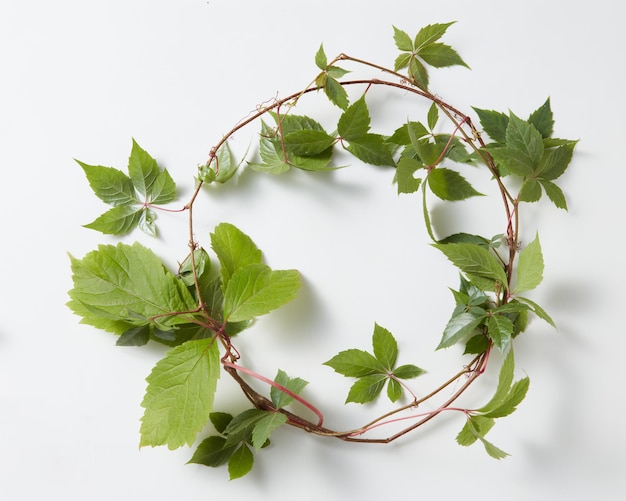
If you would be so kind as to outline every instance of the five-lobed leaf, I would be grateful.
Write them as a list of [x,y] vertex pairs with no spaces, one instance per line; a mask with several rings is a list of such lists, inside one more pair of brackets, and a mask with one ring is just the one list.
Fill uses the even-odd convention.
[[220,372],[219,351],[215,337],[197,340],[191,340],[169,351],[163,359],[158,362],[147,379],[148,387],[142,405],[145,409],[141,425],[141,437],[140,446],[152,446],[167,445],[171,450],[184,445],[190,445],[195,441],[197,434],[205,425],[212,410],[215,391]]

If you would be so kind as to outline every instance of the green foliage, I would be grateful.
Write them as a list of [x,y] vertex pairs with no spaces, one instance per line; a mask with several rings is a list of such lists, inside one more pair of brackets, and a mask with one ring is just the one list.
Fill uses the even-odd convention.
[[172,202],[176,197],[176,185],[167,170],[161,170],[154,159],[133,140],[128,166],[128,176],[116,168],[90,165],[76,160],[83,169],[90,185],[95,194],[104,202],[113,207],[90,223],[84,226],[106,234],[121,235],[127,234],[137,227],[149,235],[156,236],[157,232],[155,224],[156,215],[152,207]]
[[374,354],[358,349],[351,349],[343,351],[324,363],[344,376],[358,378],[351,388],[345,402],[366,403],[378,398],[386,382],[388,383],[387,390],[388,397],[393,403],[402,397],[402,388],[399,383],[399,379],[411,379],[421,375],[426,371],[414,365],[404,365],[396,367],[398,352],[397,342],[390,332],[377,324],[375,326],[372,341]]
[[[210,151],[209,161],[198,167],[192,196],[179,212],[188,212],[184,219],[188,252],[174,273],[151,250],[139,244],[102,245],[79,260],[70,256],[73,283],[68,306],[85,323],[118,335],[117,345],[139,347],[154,341],[171,347],[148,375],[140,431],[140,445],[176,448],[193,443],[209,420],[217,433],[202,439],[189,462],[213,467],[227,465],[231,480],[249,473],[259,450],[269,445],[273,432],[285,423],[318,435],[363,442],[393,440],[445,411],[461,411],[467,418],[456,440],[465,447],[480,441],[489,455],[499,460],[508,454],[485,439],[497,420],[514,412],[530,388],[527,376],[514,382],[513,344],[533,314],[554,326],[554,321],[542,307],[523,295],[542,283],[545,261],[538,236],[523,248],[519,239],[523,202],[536,202],[545,194],[558,208],[567,209],[566,197],[557,183],[571,163],[576,141],[553,137],[555,123],[549,98],[525,119],[513,113],[474,108],[483,131],[473,127],[469,117],[428,90],[430,67],[467,66],[455,50],[440,41],[452,22],[427,25],[413,37],[394,26],[394,43],[400,51],[392,69],[342,54],[330,61],[321,44],[314,58],[318,73],[307,87],[259,107],[252,115],[233,127]],[[320,411],[299,395],[308,383],[279,369],[273,382],[238,363],[246,359],[235,346],[235,336],[253,325],[256,319],[293,300],[302,284],[297,270],[273,270],[263,261],[263,254],[250,237],[231,223],[219,222],[209,236],[211,249],[205,250],[200,241],[206,237],[195,220],[204,214],[192,208],[201,193],[210,195],[233,179],[242,166],[263,174],[280,175],[295,168],[330,182],[338,154],[372,165],[392,167],[399,195],[420,191],[425,228],[434,245],[461,273],[460,287],[452,291],[455,306],[441,334],[437,350],[463,344],[464,354],[474,356],[462,371],[419,400],[403,381],[421,376],[425,371],[414,364],[397,365],[400,350],[392,333],[375,323],[371,350],[345,349],[324,363],[340,374],[354,379],[345,402],[365,403],[374,401],[385,391],[392,404],[401,400],[406,390],[412,401],[388,411],[368,425],[342,432],[327,429]],[[79,162],[96,197],[112,207],[86,227],[109,234],[124,235],[137,228],[156,236],[156,208],[176,199],[176,186],[169,173],[133,140],[127,171]],[[437,240],[430,214],[430,192],[442,203],[463,201],[481,195],[464,175],[469,165],[481,170],[495,185],[506,216],[502,234],[491,237],[460,231]],[[369,97],[370,88],[400,89],[404,96],[425,99],[428,107],[421,122],[402,115],[403,123],[386,134],[372,132],[372,111],[367,103],[386,103]],[[498,357],[494,350],[504,355],[495,395],[480,409],[465,409],[451,405]],[[460,389],[415,426],[413,421],[399,433],[381,440],[360,437],[391,422],[406,422],[402,413],[454,386]],[[236,415],[212,410],[222,366],[254,406]],[[294,113],[301,97],[322,91],[335,106],[336,128],[327,130],[313,117]],[[236,161],[229,139],[253,121],[260,125],[258,149],[249,161]],[[352,63],[375,71],[375,76],[351,81],[341,79],[349,72],[337,64]],[[318,416],[317,424],[285,408],[296,400]],[[269,392],[259,393],[250,377],[270,384]],[[352,103],[345,88],[361,88],[362,95]]]

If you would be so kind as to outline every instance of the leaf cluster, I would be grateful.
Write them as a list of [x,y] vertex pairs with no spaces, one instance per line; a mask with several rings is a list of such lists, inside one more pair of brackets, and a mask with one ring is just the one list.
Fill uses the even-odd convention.
[[401,380],[414,378],[424,374],[424,370],[414,365],[408,364],[396,367],[398,352],[397,342],[391,332],[375,323],[374,332],[372,338],[373,354],[359,349],[349,349],[339,353],[325,363],[339,373],[347,377],[353,377],[358,379],[350,389],[345,402],[364,403],[374,401],[381,393],[386,383],[387,387],[387,396],[391,402],[395,402],[401,398],[403,393],[403,387]]

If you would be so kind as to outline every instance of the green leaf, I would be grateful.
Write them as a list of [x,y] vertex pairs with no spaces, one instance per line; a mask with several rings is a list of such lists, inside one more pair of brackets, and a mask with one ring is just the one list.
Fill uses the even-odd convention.
[[463,354],[481,354],[485,352],[489,348],[490,342],[488,337],[481,333],[474,336],[469,339],[466,344]]
[[364,376],[357,380],[351,387],[347,396],[346,403],[352,402],[357,403],[365,403],[373,401],[377,397],[379,396],[384,386],[387,376],[383,374],[374,374],[372,375]]
[[132,328],[123,333],[117,341],[115,346],[141,346],[145,345],[149,342],[151,333],[151,329],[149,325],[145,325]]
[[398,194],[402,193],[406,194],[416,192],[419,188],[422,180],[414,177],[414,173],[419,169],[424,167],[421,163],[411,158],[401,158],[398,162],[396,172],[396,179],[398,187]]
[[151,156],[133,139],[131,153],[129,159],[128,169],[130,178],[136,190],[147,199],[151,192],[153,186],[160,174],[160,170],[155,159]]
[[226,287],[224,294],[224,318],[231,322],[250,320],[257,316],[263,315],[285,304],[295,298],[296,293],[300,286],[300,274],[295,270],[271,270],[268,266],[261,264],[253,264],[237,269],[233,274]]
[[[177,313],[195,310],[197,304],[182,281],[164,267],[160,259],[150,250],[137,243],[131,246],[121,243],[116,246],[102,245],[96,250],[89,253],[81,260],[70,257],[72,266],[74,287],[68,294],[72,300],[68,305],[76,313],[82,315],[85,323],[98,322],[92,318],[104,315],[108,318],[119,320],[136,325],[155,324],[165,328],[189,322],[191,315],[177,315]],[[83,307],[76,308],[77,303]]]
[[428,87],[429,79],[428,71],[425,67],[416,57],[412,57],[409,61],[409,76],[413,79],[415,84],[420,88],[425,89]]
[[431,170],[427,178],[428,184],[432,192],[441,199],[453,201],[463,200],[475,196],[482,196],[482,194],[476,191],[462,175],[455,171],[445,168],[438,167]]
[[211,422],[215,428],[218,433],[223,433],[229,424],[233,420],[233,416],[231,414],[223,412],[212,412],[209,416]]
[[330,101],[334,104],[340,108],[345,110],[349,106],[349,101],[347,93],[343,86],[334,78],[328,76],[325,83],[324,88],[326,94]]
[[394,71],[398,71],[408,66],[411,61],[413,57],[412,54],[408,53],[403,53],[399,55],[395,58],[394,65]]
[[437,23],[426,26],[420,29],[414,40],[413,45],[414,49],[418,51],[422,48],[435,42],[442,37],[450,26],[456,22],[450,22],[448,23]]
[[273,431],[287,422],[287,416],[279,412],[265,412],[265,415],[255,424],[252,436],[252,443],[256,450],[261,449],[265,444],[273,432]]
[[552,326],[556,328],[556,324],[544,309],[539,306],[538,304],[527,298],[517,296],[516,299],[520,301],[529,305],[534,313],[540,318],[546,321]]
[[132,182],[128,176],[121,171],[112,167],[96,166],[89,165],[77,160],[75,161],[82,167],[84,171],[90,186],[96,195],[104,202],[113,206],[120,206],[133,204],[138,202]]
[[240,163],[237,163],[227,141],[218,150],[215,157],[216,167],[215,177],[214,180],[219,183],[223,184],[232,178],[238,170]]
[[385,374],[385,368],[378,359],[366,351],[355,349],[349,349],[339,353],[323,364],[331,367],[337,372],[348,377],[362,377],[375,374]]
[[427,121],[429,129],[432,131],[435,127],[439,119],[438,106],[437,104],[433,102],[430,107],[427,116]]
[[219,260],[221,267],[222,285],[226,287],[231,277],[236,270],[252,264],[261,264],[262,260],[262,254],[250,237],[233,225],[228,223],[220,223],[210,235],[211,245]]
[[142,418],[140,446],[152,446],[167,445],[169,449],[174,449],[186,444],[190,445],[195,441],[197,434],[205,425],[211,412],[218,378],[220,373],[219,350],[214,338],[189,341],[169,351],[164,358],[158,362],[147,379],[148,387],[141,406],[146,409]]
[[231,456],[228,463],[228,469],[231,480],[242,477],[251,471],[254,463],[254,457],[252,451],[244,442]]
[[382,166],[395,166],[395,162],[392,155],[391,149],[382,136],[377,134],[368,134],[361,137],[357,140],[352,140],[346,148],[351,153],[363,162],[373,165]]
[[569,165],[572,159],[575,143],[571,143],[554,148],[547,151],[542,159],[541,164],[536,173],[543,179],[550,180],[556,179],[563,174]]
[[509,121],[509,117],[503,113],[491,110],[480,109],[473,107],[474,111],[477,113],[480,122],[483,129],[495,142],[504,144],[506,141],[506,133]]
[[[294,393],[299,394],[306,386],[308,382],[300,378],[291,378],[283,371],[279,369],[274,381],[276,383],[284,387]],[[293,397],[278,388],[272,386],[270,390],[270,397],[275,407],[279,409],[291,403],[294,399]]]
[[480,437],[480,440],[483,444],[487,453],[492,457],[499,460],[509,455],[509,454],[495,446],[482,437]]
[[547,138],[551,136],[553,132],[553,126],[554,124],[553,115],[550,104],[550,98],[548,98],[542,106],[541,106],[530,115],[527,122],[531,124],[539,131],[543,138]]
[[398,367],[393,370],[393,374],[396,378],[401,379],[411,379],[420,376],[426,372],[426,371],[414,365],[410,364],[406,364]]
[[329,149],[335,143],[336,139],[323,131],[313,130],[300,130],[283,134],[283,140],[286,151],[295,155],[304,156],[314,156],[322,153]]
[[387,395],[389,399],[392,403],[398,401],[402,396],[402,387],[398,381],[389,377],[387,385]]
[[410,145],[412,142],[412,137],[416,143],[420,138],[429,135],[429,131],[422,123],[416,122],[408,122],[394,131],[391,137],[388,138],[388,142],[399,145]]
[[370,117],[364,95],[345,110],[338,122],[338,132],[342,139],[349,141],[360,139],[367,134],[370,128]]
[[340,78],[349,73],[351,72],[349,71],[344,69],[336,66],[328,66],[327,69],[327,73],[329,77],[336,79]]
[[524,181],[520,190],[519,196],[519,200],[525,202],[534,202],[538,201],[541,197],[542,193],[541,186],[537,180],[533,178],[529,178]]
[[375,357],[387,371],[391,372],[396,363],[398,352],[398,348],[397,343],[391,332],[375,323],[375,325],[373,336],[373,348]]
[[524,377],[512,385],[506,397],[502,399],[499,405],[492,410],[484,414],[485,417],[490,418],[496,418],[505,417],[515,411],[517,407],[526,396],[529,386],[529,377]]
[[567,210],[567,204],[565,196],[562,190],[555,184],[550,181],[542,179],[540,182],[550,200],[554,203],[556,207],[562,209]]
[[322,70],[326,70],[328,64],[327,57],[324,50],[323,45],[324,44],[321,44],[315,56],[315,63],[318,68]]
[[138,206],[126,205],[120,205],[112,208],[101,215],[92,222],[83,227],[98,231],[104,234],[123,235],[130,233],[135,228],[139,225],[144,210]]
[[438,350],[452,346],[469,335],[473,333],[476,328],[483,323],[486,316],[486,312],[479,308],[474,308],[469,311],[463,311],[453,314],[445,328],[440,342],[436,349]]
[[505,316],[496,314],[488,317],[487,321],[487,325],[489,337],[493,342],[494,346],[501,352],[504,352],[509,345],[513,335],[514,327],[513,322]]
[[413,44],[411,39],[409,35],[405,32],[401,30],[394,26],[393,25],[394,35],[394,40],[396,45],[399,50],[404,51],[413,51]]
[[202,464],[206,466],[213,467],[221,466],[227,462],[236,450],[236,446],[225,447],[226,439],[227,438],[218,436],[210,436],[201,442],[188,463]]
[[248,165],[255,171],[268,173],[274,175],[279,175],[289,170],[291,166],[288,162],[280,146],[275,144],[274,139],[276,132],[264,122],[262,120],[261,127],[261,138],[259,142],[259,154],[263,163],[248,162]]
[[496,161],[503,164],[504,168],[519,176],[526,177],[533,175],[538,168],[543,156],[544,149],[542,136],[534,126],[511,113],[506,132],[506,147],[489,149],[489,151]]
[[498,383],[495,394],[493,396],[487,404],[477,410],[478,412],[485,413],[489,412],[499,407],[506,398],[509,393],[513,380],[515,367],[513,350],[510,350],[504,360],[500,370]]
[[514,288],[514,294],[531,290],[537,287],[541,282],[543,278],[544,262],[538,234],[535,239],[522,250],[519,255],[519,259],[517,269],[517,282]]
[[433,43],[423,47],[417,54],[428,64],[436,68],[447,67],[458,65],[468,67],[468,66],[453,48],[443,43]]
[[150,189],[148,202],[152,205],[160,205],[168,203],[176,199],[176,186],[173,180],[167,170],[160,171]]
[[494,419],[488,418],[481,415],[475,415],[468,418],[464,426],[456,438],[459,445],[465,446],[469,446],[473,444],[481,437],[482,437],[488,433],[495,423]]
[[482,246],[465,243],[452,243],[448,244],[431,244],[436,248],[440,250],[454,265],[467,274],[475,275],[499,282],[502,286],[507,287],[507,279],[506,274],[501,264],[493,254]]

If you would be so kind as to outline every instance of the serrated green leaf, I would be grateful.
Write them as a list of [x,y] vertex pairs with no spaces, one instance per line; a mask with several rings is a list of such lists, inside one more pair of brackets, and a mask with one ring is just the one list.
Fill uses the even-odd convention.
[[482,437],[480,437],[480,440],[483,444],[487,453],[492,457],[499,460],[509,455],[509,454],[502,450],[498,448],[488,441]]
[[134,327],[128,330],[121,335],[116,342],[116,346],[141,346],[145,345],[149,342],[151,333],[151,329],[149,325],[140,326]]
[[336,66],[328,66],[327,69],[327,73],[329,77],[336,79],[338,79],[344,76],[349,73],[350,73],[350,71]]
[[442,239],[437,242],[441,244],[454,243],[465,243],[482,246],[482,247],[489,248],[490,246],[490,241],[487,239],[479,235],[469,234],[464,232],[460,232],[448,236]]
[[228,462],[228,468],[230,480],[233,480],[244,476],[251,471],[254,463],[254,455],[248,446],[244,442],[231,456]]
[[541,197],[542,193],[541,186],[537,180],[533,178],[529,178],[524,181],[520,190],[519,196],[519,200],[525,202],[530,202],[530,203],[538,201]]
[[275,430],[287,422],[287,416],[279,412],[265,412],[265,414],[255,425],[252,434],[252,443],[256,450],[261,449]]
[[363,162],[373,165],[382,166],[395,166],[395,162],[390,148],[381,135],[375,134],[368,134],[352,141],[346,147],[347,150]]
[[[160,259],[150,250],[137,243],[131,246],[120,243],[116,246],[108,245],[100,245],[97,250],[90,252],[81,260],[70,257],[72,266],[74,287],[68,294],[72,300],[68,305],[75,313],[81,314],[90,324],[92,316],[103,316],[136,325],[142,325],[152,322],[165,328],[189,322],[191,315],[177,315],[173,313],[190,311],[196,309],[196,303],[182,281],[164,267]],[[75,308],[76,303],[80,303],[84,308]]]
[[375,325],[373,336],[373,348],[375,357],[387,371],[391,372],[396,362],[398,354],[398,348],[397,343],[391,332],[377,324]]
[[487,325],[489,338],[493,341],[494,346],[502,353],[509,345],[513,335],[514,327],[513,322],[505,316],[499,315],[490,315],[487,320]]
[[529,387],[529,377],[524,377],[512,385],[506,397],[502,400],[498,406],[483,415],[489,418],[497,418],[504,417],[515,411],[518,405],[522,402],[526,395]]
[[389,378],[387,385],[387,395],[389,399],[392,403],[398,401],[402,396],[402,387],[399,382],[392,378]]
[[250,237],[233,225],[228,223],[221,223],[215,227],[213,232],[210,236],[212,248],[217,256],[221,266],[222,286],[226,287],[231,277],[236,270],[252,264],[261,264],[262,260],[262,253],[254,243]]
[[176,185],[167,170],[164,170],[159,172],[155,180],[150,189],[148,202],[152,205],[160,205],[168,203],[176,199]]
[[211,467],[216,467],[225,464],[236,450],[236,446],[225,447],[226,438],[218,436],[210,436],[201,442],[188,463],[199,464]]
[[101,215],[92,222],[83,227],[98,231],[104,234],[121,235],[127,234],[139,225],[141,220],[142,213],[146,210],[136,205],[120,205],[112,208]]
[[457,443],[462,446],[469,446],[473,444],[481,437],[487,434],[496,422],[492,418],[487,418],[481,415],[475,415],[469,417],[462,429],[456,437]]
[[458,65],[468,67],[468,66],[454,49],[448,45],[441,43],[432,43],[425,46],[418,51],[418,55],[428,64],[436,68],[447,67]]
[[545,310],[536,303],[531,300],[527,298],[521,297],[518,296],[516,299],[523,302],[528,304],[536,315],[547,322],[552,326],[556,328],[556,324],[555,323]]
[[331,102],[340,108],[344,110],[349,106],[349,101],[347,93],[343,86],[334,78],[328,76],[324,86],[324,90],[327,96]]
[[540,183],[550,200],[554,203],[556,207],[562,209],[567,210],[567,204],[565,196],[562,190],[555,184],[550,181],[541,179]]
[[411,39],[409,35],[405,32],[401,30],[394,26],[393,25],[394,35],[394,41],[398,49],[402,51],[413,51],[413,44]]
[[497,111],[481,109],[474,107],[473,109],[477,114],[482,127],[485,133],[487,133],[495,142],[504,144],[506,141],[506,132],[510,118],[505,114]]
[[338,132],[342,139],[349,141],[357,140],[366,135],[370,128],[370,117],[364,95],[345,110],[342,114],[338,122]]
[[419,87],[423,89],[427,89],[429,81],[429,77],[428,72],[424,65],[415,57],[411,57],[408,64],[409,68],[409,76],[413,79],[415,84]]
[[421,163],[411,158],[401,158],[398,162],[396,172],[396,179],[398,187],[398,194],[402,193],[406,194],[416,192],[419,188],[422,180],[414,177],[414,173],[419,169],[424,167]]
[[543,279],[544,263],[542,252],[538,235],[535,239],[530,243],[520,252],[517,268],[517,282],[514,289],[514,294],[531,290],[537,287]]
[[133,139],[131,153],[129,158],[128,169],[130,178],[136,190],[147,199],[150,195],[153,185],[161,172],[155,159],[150,155]]
[[430,107],[427,116],[427,120],[428,126],[431,131],[434,130],[439,118],[438,106],[437,104],[433,102]]
[[481,333],[474,336],[469,339],[466,344],[463,354],[480,354],[485,352],[489,348],[490,342],[488,337]]
[[96,195],[104,202],[113,206],[120,206],[132,204],[138,202],[132,182],[129,177],[120,170],[110,167],[88,165],[77,160],[75,161],[82,167],[90,186]]
[[286,151],[295,155],[302,156],[313,156],[321,154],[330,148],[335,143],[336,139],[323,131],[313,130],[299,130],[287,133],[283,135],[283,143]]
[[216,152],[213,174],[213,181],[224,184],[234,176],[241,164],[241,162],[237,163],[228,142],[225,142]]
[[437,23],[428,25],[420,29],[414,40],[413,46],[418,52],[421,48],[433,43],[442,37],[450,26],[456,22],[450,22],[448,23]]
[[403,53],[399,55],[395,58],[394,65],[394,71],[398,71],[408,66],[410,62],[412,59],[412,54],[408,53]]
[[428,175],[427,179],[429,187],[434,194],[442,200],[457,201],[466,199],[475,196],[482,196],[482,194],[475,190],[467,180],[462,175],[455,171],[445,168],[439,167],[431,170]]
[[323,46],[323,44],[321,44],[315,56],[315,63],[318,68],[325,71],[328,64],[326,55]]
[[359,378],[351,387],[347,396],[346,403],[352,402],[357,403],[365,403],[370,402],[380,395],[387,379],[387,376],[383,374],[374,374]]
[[436,248],[440,250],[450,261],[462,271],[468,274],[475,275],[497,281],[503,286],[507,287],[507,281],[506,274],[501,264],[493,254],[482,246],[465,243],[451,243],[449,244],[431,244]]
[[503,164],[506,169],[519,176],[525,177],[532,176],[538,168],[543,157],[544,149],[542,136],[534,126],[511,113],[509,119],[506,131],[506,147],[489,149],[489,151],[496,161]]
[[288,171],[291,167],[287,159],[280,146],[276,145],[272,139],[276,132],[264,122],[261,123],[261,137],[259,143],[259,154],[263,163],[251,162],[247,164],[255,171],[268,173],[274,175],[279,175]]
[[295,298],[297,292],[300,287],[300,274],[295,270],[271,270],[268,266],[261,264],[251,264],[235,271],[226,286],[224,294],[224,318],[231,322],[250,320],[255,317],[263,315],[285,304]]
[[245,410],[233,418],[225,429],[223,433],[227,437],[226,446],[236,445],[239,443],[250,440],[254,427],[267,413],[267,411],[254,408]]
[[473,333],[476,328],[483,322],[486,316],[486,312],[482,312],[475,310],[470,311],[464,311],[452,315],[445,328],[440,342],[436,349],[438,350],[452,346],[469,335]]
[[537,171],[537,175],[546,180],[553,180],[558,178],[565,172],[571,161],[573,154],[575,143],[560,146],[546,151],[543,158],[540,166]]
[[550,97],[545,102],[545,103],[532,113],[528,118],[528,122],[534,125],[537,130],[539,131],[543,138],[547,138],[552,135],[554,122],[553,115],[550,104]]
[[138,226],[143,232],[153,237],[157,236],[157,228],[155,223],[156,217],[156,213],[150,208],[146,207],[140,213],[139,221]]
[[[284,387],[294,393],[299,394],[306,386],[308,382],[300,378],[291,378],[283,371],[279,369],[275,378],[274,382]],[[279,409],[291,403],[294,399],[293,397],[278,388],[272,386],[270,390],[270,397],[275,407]]]
[[498,383],[495,394],[493,396],[487,404],[477,410],[478,412],[485,413],[489,412],[499,407],[506,398],[509,393],[513,380],[515,367],[513,350],[510,349],[504,360],[500,370]]
[[410,364],[406,364],[398,367],[393,370],[393,374],[396,378],[401,379],[411,379],[420,376],[426,372],[426,371],[414,365]]
[[411,137],[413,137],[415,142],[427,135],[430,135],[428,130],[421,122],[409,122],[395,130],[393,134],[388,138],[388,142],[399,145],[410,145],[412,141]]
[[207,422],[212,409],[215,391],[220,372],[219,351],[215,338],[189,341],[169,351],[163,359],[157,363],[147,378],[148,387],[141,405],[146,409],[142,418],[140,446],[152,446],[167,445],[169,449],[174,449],[186,444],[190,445],[195,441],[197,434]]
[[365,351],[356,349],[351,349],[342,351],[323,364],[331,367],[337,372],[348,377],[361,377],[376,374],[385,374],[385,368],[376,357]]

